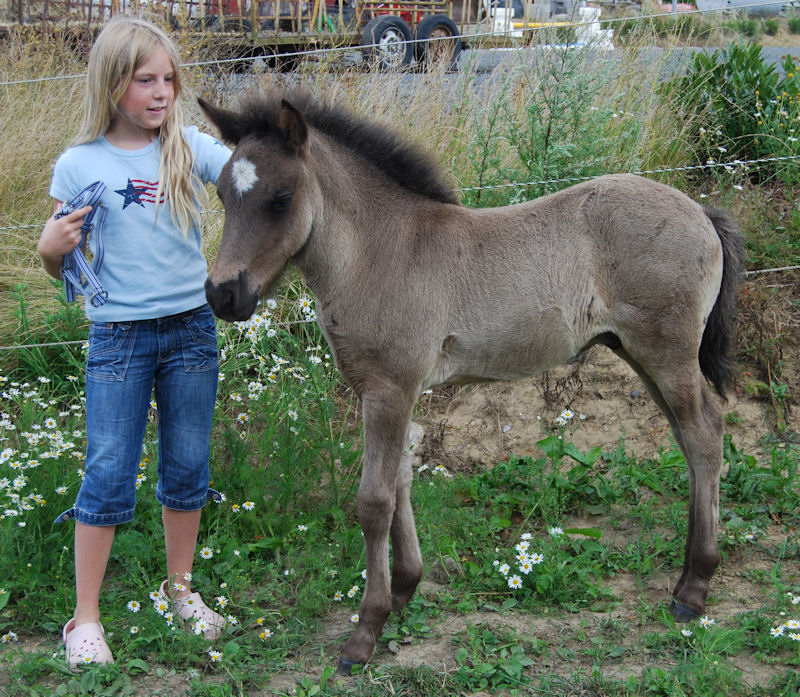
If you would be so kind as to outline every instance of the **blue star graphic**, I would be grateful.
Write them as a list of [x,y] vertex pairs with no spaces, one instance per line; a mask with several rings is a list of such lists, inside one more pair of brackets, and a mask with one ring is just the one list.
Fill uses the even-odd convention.
[[128,183],[126,189],[115,190],[114,191],[124,197],[123,210],[132,203],[136,203],[143,207],[144,207],[144,203],[140,199],[141,195],[146,192],[146,188],[137,188],[128,178]]

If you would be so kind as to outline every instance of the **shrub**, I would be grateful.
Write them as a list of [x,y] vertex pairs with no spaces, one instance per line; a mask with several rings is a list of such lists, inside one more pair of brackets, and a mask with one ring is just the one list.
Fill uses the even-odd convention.
[[761,34],[763,29],[763,24],[758,20],[750,18],[741,18],[736,20],[732,24],[732,28],[737,32],[749,37],[754,38]]
[[[696,53],[686,74],[668,81],[661,87],[661,97],[681,105],[682,117],[689,126],[686,133],[700,163],[718,159],[733,160],[749,160],[777,156],[794,156],[800,153],[797,134],[799,110],[797,97],[800,90],[794,56],[784,56],[783,73],[763,60],[760,46],[753,43],[735,43],[711,53]],[[797,180],[798,167],[794,161],[772,164],[766,171],[766,176],[778,173],[785,178]]]

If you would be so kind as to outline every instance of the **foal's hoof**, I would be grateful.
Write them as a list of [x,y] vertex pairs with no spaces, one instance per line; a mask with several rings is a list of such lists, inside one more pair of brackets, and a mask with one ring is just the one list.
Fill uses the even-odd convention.
[[343,675],[348,676],[352,676],[352,668],[355,666],[361,666],[364,664],[359,661],[354,660],[344,657],[340,657],[337,669],[337,673]]
[[684,604],[677,600],[673,600],[670,610],[675,621],[679,623],[685,623],[700,617],[700,612],[693,608]]

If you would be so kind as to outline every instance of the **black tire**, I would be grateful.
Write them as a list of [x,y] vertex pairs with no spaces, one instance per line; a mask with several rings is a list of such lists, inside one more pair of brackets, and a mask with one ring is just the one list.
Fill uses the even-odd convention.
[[452,19],[444,15],[432,15],[423,18],[417,26],[415,48],[416,60],[422,65],[429,67],[439,64],[444,64],[447,70],[456,70],[462,49],[462,44],[457,27]]
[[412,35],[410,27],[399,17],[391,15],[382,15],[372,19],[363,30],[361,36],[362,52],[366,60],[377,64],[381,70],[397,69],[408,65],[413,58]]

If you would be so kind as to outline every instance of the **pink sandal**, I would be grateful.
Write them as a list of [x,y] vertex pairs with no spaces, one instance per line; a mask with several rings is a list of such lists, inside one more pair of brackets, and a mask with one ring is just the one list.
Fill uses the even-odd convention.
[[63,627],[62,638],[66,647],[66,657],[70,670],[74,670],[80,665],[113,663],[113,657],[104,637],[104,627],[98,622],[84,623],[76,626],[74,617]]
[[164,580],[159,589],[159,598],[153,603],[157,610],[162,597],[170,602],[175,613],[186,623],[190,625],[190,629],[197,634],[202,634],[206,640],[213,641],[221,635],[226,624],[226,619],[208,607],[202,599],[199,593],[195,592],[182,597],[170,598],[167,589],[168,581]]

